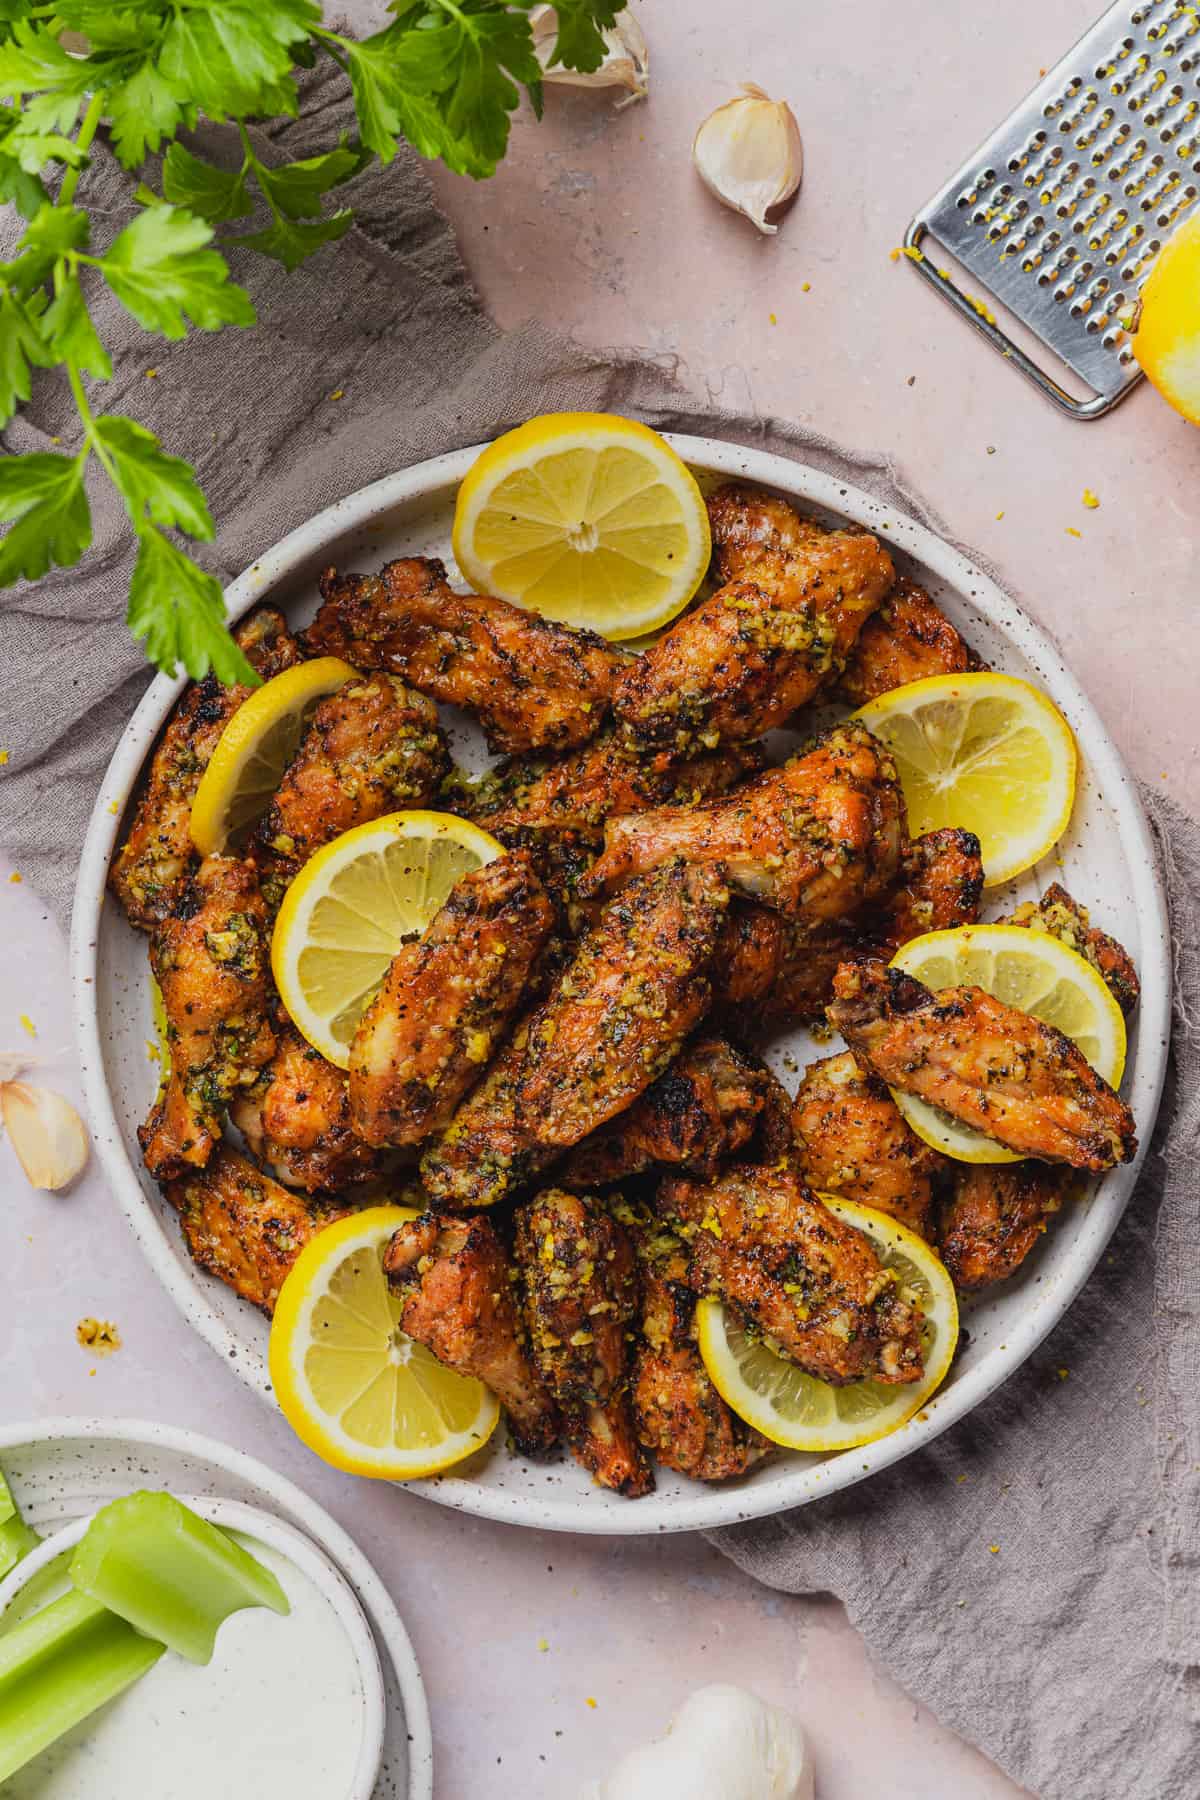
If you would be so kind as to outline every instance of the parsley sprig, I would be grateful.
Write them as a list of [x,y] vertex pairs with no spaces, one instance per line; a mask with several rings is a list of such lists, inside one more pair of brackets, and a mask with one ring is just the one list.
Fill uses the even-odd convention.
[[[354,215],[335,192],[375,157],[387,164],[405,139],[423,155],[475,179],[491,175],[506,152],[511,117],[524,91],[540,117],[541,81],[528,16],[536,0],[391,0],[392,22],[364,41],[327,27],[315,0],[0,0],[0,203],[15,207],[26,223],[13,260],[0,264],[0,428],[30,399],[34,370],[60,370],[74,399],[81,433],[75,450],[0,456],[0,587],[78,564],[93,539],[86,479],[98,469],[121,496],[138,544],[126,621],[157,668],[253,683],[258,679],[226,629],[221,584],[189,555],[181,539],[212,541],[215,526],[193,469],[135,420],[96,410],[94,383],[110,380],[113,362],[90,317],[89,300],[105,285],[141,328],[169,340],[256,321],[251,299],[232,279],[220,245],[242,244],[292,269],[346,232]],[[358,131],[317,156],[270,167],[255,152],[247,122],[299,115],[297,73],[331,57],[350,83]],[[100,130],[127,171],[140,210],[105,249],[94,242],[92,220],[78,196]],[[627,0],[558,0],[555,60],[584,71],[600,66],[604,38]],[[241,163],[217,167],[177,140],[203,118],[228,126]],[[164,150],[156,188],[146,162]]]

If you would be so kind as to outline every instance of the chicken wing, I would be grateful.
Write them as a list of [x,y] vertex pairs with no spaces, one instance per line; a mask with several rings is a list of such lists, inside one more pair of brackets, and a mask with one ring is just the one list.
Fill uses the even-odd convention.
[[263,872],[264,892],[277,905],[288,882],[318,849],[348,830],[399,808],[425,806],[434,795],[450,763],[433,702],[391,675],[381,674],[352,679],[318,705],[268,810],[255,831],[253,852]]
[[948,1160],[922,1142],[908,1126],[883,1082],[863,1068],[852,1053],[848,1052],[815,1062],[806,1069],[795,1097],[792,1116],[798,1170],[814,1190],[832,1192],[890,1215],[933,1242],[934,1182],[949,1175]]
[[1121,944],[1091,924],[1088,910],[1074,900],[1061,884],[1053,883],[1038,901],[1020,904],[1005,922],[1026,927],[1055,937],[1082,956],[1100,973],[1127,1018],[1136,1009],[1140,996],[1140,981],[1133,960]]
[[517,1116],[517,1081],[524,1067],[530,1020],[527,1015],[518,1025],[478,1087],[462,1102],[444,1132],[425,1149],[420,1165],[422,1185],[436,1208],[460,1212],[493,1206],[514,1196],[534,1180],[559,1152],[539,1144]]
[[961,828],[944,828],[927,833],[907,846],[899,883],[880,908],[879,917],[868,922],[865,933],[879,949],[889,954],[911,939],[926,933],[978,922],[983,886],[983,870],[980,841],[974,833]]
[[366,1142],[379,1146],[415,1144],[448,1124],[460,1100],[479,1080],[508,1024],[554,924],[554,909],[525,852],[513,852],[463,876],[418,941],[402,948],[392,962],[380,990],[363,1015],[351,1046],[349,1090],[353,1127]]
[[916,680],[983,668],[983,664],[927,594],[907,577],[901,576],[878,610],[867,621],[849,655],[837,686],[840,696],[856,707],[883,693]]
[[321,1230],[353,1210],[333,1200],[297,1195],[262,1173],[254,1164],[226,1143],[220,1143],[204,1170],[189,1170],[165,1186],[166,1196],[177,1212],[184,1237],[195,1263],[271,1316],[283,1281],[304,1246]]
[[683,1240],[642,1209],[621,1205],[615,1210],[633,1239],[638,1260],[641,1295],[640,1330],[634,1353],[632,1396],[635,1428],[640,1443],[663,1465],[694,1479],[717,1482],[739,1476],[771,1450],[770,1442],[731,1411],[709,1378],[695,1341],[695,1295],[687,1281],[690,1254]]
[[629,1107],[675,1058],[686,1038],[708,1009],[712,990],[706,975],[729,894],[720,870],[716,866],[692,867],[675,861],[629,883],[607,907],[533,1019],[517,1091],[518,1119],[539,1143],[569,1148]]
[[525,1317],[535,1366],[562,1410],[567,1439],[573,1454],[600,1485],[632,1498],[651,1492],[654,1477],[636,1437],[630,1401],[627,1335],[637,1311],[638,1292],[635,1256],[628,1235],[599,1201],[552,1188],[517,1209],[514,1254],[523,1281]]
[[793,563],[828,533],[816,520],[800,515],[789,502],[760,490],[749,490],[733,483],[724,485],[709,497],[707,504],[712,535],[715,564],[721,579],[726,582],[763,575],[775,585],[783,584]]
[[869,1068],[891,1087],[914,1094],[1022,1155],[1098,1172],[1130,1160],[1136,1152],[1135,1124],[1129,1110],[1063,1033],[973,987],[955,987],[934,994],[905,974],[876,964],[845,965],[835,978],[835,998],[826,1016]]
[[230,1116],[254,1153],[285,1185],[309,1191],[338,1190],[379,1177],[384,1171],[384,1158],[352,1128],[347,1075],[324,1059],[289,1023],[277,1029],[277,1049],[253,1088],[240,1091],[230,1104]]
[[743,1149],[753,1135],[764,1104],[765,1075],[720,1036],[697,1037],[628,1110],[572,1150],[557,1170],[557,1178],[573,1188],[606,1186],[658,1164],[681,1167],[700,1175],[713,1174],[721,1161]]
[[[756,562],[739,549],[745,572],[693,607],[623,672],[612,695],[614,720],[622,741],[636,753],[664,748],[685,751],[750,740],[781,724],[838,675],[866,620],[895,582],[889,554],[867,533],[816,530],[800,535],[786,554],[777,549]],[[725,488],[709,503],[716,541],[733,511],[757,512],[758,496]]]
[[[190,821],[193,798],[225,726],[252,690],[242,685],[223,686],[212,673],[185,689],[156,748],[129,835],[115,857],[109,875],[109,885],[133,925],[149,931],[166,918],[199,860],[191,840]],[[283,617],[275,608],[259,607],[235,629],[234,638],[264,681],[300,661],[299,646],[289,634]]]
[[387,669],[439,701],[466,708],[480,720],[493,751],[514,753],[537,748],[564,749],[587,742],[601,726],[624,658],[592,632],[576,631],[493,597],[456,594],[449,586],[443,564],[431,559],[413,558],[390,562],[377,577],[324,571],[320,584],[324,604],[304,637],[309,654],[339,654],[361,669]]
[[847,918],[888,892],[897,876],[905,834],[905,808],[893,761],[863,727],[852,721],[826,734],[810,751],[753,779],[731,795],[689,809],[665,808],[608,820],[603,854],[579,885],[585,894],[616,891],[628,880],[681,855],[694,866],[723,866],[733,888],[809,925]]
[[224,1108],[241,1086],[249,1086],[274,1053],[275,1039],[268,1017],[267,915],[252,862],[212,855],[204,860],[151,941],[151,965],[164,1001],[171,1066],[166,1086],[138,1135],[147,1168],[160,1181],[181,1173],[186,1165],[204,1166],[220,1133]]
[[691,1246],[688,1282],[698,1293],[718,1296],[735,1307],[772,1340],[775,1348],[810,1374],[837,1385],[865,1378],[896,1384],[915,1381],[923,1374],[919,1314],[899,1295],[893,1275],[881,1266],[870,1240],[822,1206],[793,1167],[738,1164],[707,1184],[682,1177],[666,1177],[659,1191],[658,1212]]
[[940,1254],[959,1291],[974,1291],[1013,1274],[1046,1231],[1049,1219],[1059,1210],[1073,1178],[1069,1170],[1034,1161],[1000,1165],[956,1165],[952,1191],[941,1213]]

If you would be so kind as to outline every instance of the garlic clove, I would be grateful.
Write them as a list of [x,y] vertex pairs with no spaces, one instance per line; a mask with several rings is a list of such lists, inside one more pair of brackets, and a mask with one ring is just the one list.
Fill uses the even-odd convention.
[[649,49],[640,25],[629,11],[622,12],[614,26],[602,31],[606,52],[600,66],[595,71],[587,72],[551,65],[558,36],[558,20],[553,4],[539,4],[530,11],[530,20],[536,57],[542,69],[544,82],[584,88],[622,87],[628,90],[618,105],[618,110],[648,95],[649,67]]
[[761,88],[746,82],[737,97],[718,108],[701,123],[692,146],[693,163],[705,184],[725,206],[746,216],[763,234],[774,234],[778,228],[771,215],[778,215],[794,197],[801,184],[803,165],[802,144],[797,120],[786,102],[772,100]]
[[83,1169],[89,1156],[89,1139],[79,1114],[69,1101],[54,1091],[15,1080],[0,1082],[0,1113],[14,1151],[33,1188],[55,1191],[66,1187]]

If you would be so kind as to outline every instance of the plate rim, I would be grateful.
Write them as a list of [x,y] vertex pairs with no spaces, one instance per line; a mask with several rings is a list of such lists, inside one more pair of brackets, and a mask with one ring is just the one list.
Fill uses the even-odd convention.
[[[988,1398],[1019,1369],[1072,1305],[1097,1264],[1134,1190],[1152,1136],[1165,1080],[1170,1029],[1172,979],[1167,908],[1154,845],[1135,781],[1096,710],[1050,637],[995,580],[931,528],[854,484],[804,462],[724,440],[667,432],[667,441],[691,466],[762,485],[863,524],[968,600],[1044,674],[1049,662],[1058,694],[1069,700],[1078,735],[1124,837],[1133,839],[1128,874],[1143,936],[1136,1093],[1139,1103],[1139,1149],[1134,1161],[1108,1173],[1096,1191],[1052,1296],[1028,1309],[994,1352],[933,1397],[921,1413],[888,1437],[822,1463],[780,1468],[753,1488],[715,1486],[691,1495],[580,1509],[571,1497],[541,1498],[453,1475],[407,1483],[408,1489],[454,1509],[499,1522],[592,1535],[635,1536],[714,1528],[778,1514],[856,1484],[921,1448]],[[109,862],[126,806],[150,747],[188,679],[157,675],[122,733],[102,781],[83,845],[73,904],[69,951],[72,1002],[85,1096],[101,1163],[118,1204],[155,1274],[190,1324],[229,1367],[231,1338],[195,1275],[175,1259],[134,1167],[105,1080],[96,982],[98,934]],[[484,445],[478,444],[432,458],[385,476],[320,510],[264,553],[226,589],[227,616],[237,619],[325,546],[405,503],[421,499],[461,479]],[[231,1360],[235,1374],[272,1406],[269,1390],[238,1355]]]

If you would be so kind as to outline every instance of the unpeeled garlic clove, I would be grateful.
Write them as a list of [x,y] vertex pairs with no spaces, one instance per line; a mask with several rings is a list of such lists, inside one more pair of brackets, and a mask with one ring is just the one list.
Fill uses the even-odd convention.
[[557,41],[559,25],[554,5],[542,4],[534,7],[530,14],[535,54],[542,69],[544,82],[587,88],[622,87],[628,90],[624,98],[618,102],[618,109],[648,95],[649,51],[641,26],[629,11],[622,12],[614,26],[602,31],[605,47],[604,59],[596,70],[588,72],[550,65]]
[[787,102],[775,101],[754,84],[745,83],[737,97],[718,108],[699,126],[692,147],[693,162],[702,180],[723,204],[747,217],[763,234],[774,234],[779,228],[770,215],[780,213],[799,190],[803,167],[802,143],[797,122]]
[[15,1153],[33,1188],[55,1191],[66,1187],[83,1169],[90,1153],[87,1133],[77,1110],[61,1095],[48,1089],[12,1079],[0,1084],[0,1113]]

